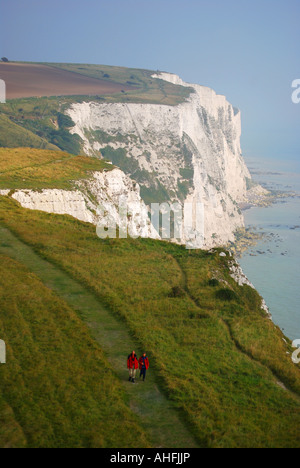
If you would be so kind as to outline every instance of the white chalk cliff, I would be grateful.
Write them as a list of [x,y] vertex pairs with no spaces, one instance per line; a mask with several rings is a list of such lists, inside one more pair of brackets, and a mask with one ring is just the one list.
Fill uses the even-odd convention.
[[[204,208],[202,223],[201,241],[199,247],[207,249],[233,241],[235,231],[244,226],[244,220],[238,204],[246,200],[247,182],[251,177],[242,157],[240,145],[241,125],[240,112],[229,103],[224,96],[216,94],[211,88],[185,83],[176,75],[162,73],[153,77],[191,88],[193,92],[185,102],[175,106],[151,104],[82,102],[72,104],[66,112],[72,119],[75,125],[70,131],[79,135],[84,142],[85,153],[90,156],[99,151],[121,169],[104,172],[96,172],[88,180],[75,183],[74,190],[44,190],[37,192],[26,190],[17,190],[11,195],[25,207],[60,214],[68,214],[80,220],[105,226],[107,212],[116,225],[128,224],[129,231],[133,236],[154,237],[159,236],[149,221],[149,205],[153,202],[187,202],[192,204],[201,203]],[[118,211],[120,197],[126,202],[130,213],[125,220]],[[181,241],[186,243],[183,235]]]
[[[98,226],[99,234],[102,227],[103,237],[106,237],[104,228],[113,226],[127,228],[131,236],[137,236],[157,238],[159,236],[153,228],[149,219],[147,207],[141,199],[139,186],[128,177],[119,169],[114,169],[107,172],[94,172],[89,179],[76,182],[77,189],[71,190],[47,189],[41,191],[23,190],[16,190],[11,196],[16,200],[25,208],[43,211],[50,213],[61,214],[67,214],[82,221],[94,224]],[[127,213],[123,217],[119,207],[120,199],[126,201],[127,207]],[[1,195],[7,195],[9,191],[7,190]]]
[[158,201],[204,203],[204,248],[225,244],[234,240],[234,232],[244,225],[243,217],[237,205],[245,199],[247,188],[247,178],[252,178],[242,157],[240,145],[241,125],[240,112],[229,103],[224,96],[216,94],[212,89],[203,86],[186,84],[176,75],[162,73],[152,77],[165,80],[179,85],[191,87],[193,91],[185,102],[176,106],[150,104],[85,102],[73,104],[67,112],[75,124],[71,132],[76,133],[83,139],[85,152],[89,155],[99,151],[141,185],[141,194],[147,204]]

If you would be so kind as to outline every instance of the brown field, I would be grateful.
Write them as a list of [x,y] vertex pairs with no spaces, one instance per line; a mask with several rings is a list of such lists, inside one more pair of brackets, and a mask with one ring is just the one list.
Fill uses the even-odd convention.
[[123,90],[128,91],[135,89],[135,87],[114,82],[93,78],[46,65],[34,64],[12,63],[0,63],[0,79],[4,80],[6,84],[6,99],[12,99],[30,97],[85,95],[101,95],[119,93]]

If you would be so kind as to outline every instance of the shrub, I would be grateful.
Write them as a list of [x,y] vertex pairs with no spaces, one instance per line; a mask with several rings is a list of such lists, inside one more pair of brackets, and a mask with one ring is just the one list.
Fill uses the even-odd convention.
[[261,304],[262,300],[260,296],[257,291],[248,285],[243,285],[243,299],[246,304],[253,310],[258,309],[258,311],[261,307]]
[[177,298],[181,298],[181,297],[185,296],[185,291],[179,286],[174,286],[172,289],[172,290],[169,295],[169,297]]
[[219,286],[220,283],[219,282],[216,278],[213,278],[208,281],[208,285],[214,287]]
[[73,125],[75,125],[72,119],[67,115],[66,115],[59,112],[57,114],[57,119],[59,127],[63,129],[68,129],[75,126]]
[[226,288],[225,288],[218,290],[216,293],[216,298],[225,301],[230,301],[237,300],[238,298],[238,297],[234,291],[230,289]]

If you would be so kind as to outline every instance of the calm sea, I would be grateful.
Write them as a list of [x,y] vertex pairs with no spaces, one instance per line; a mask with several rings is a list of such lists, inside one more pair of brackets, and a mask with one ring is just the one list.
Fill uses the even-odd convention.
[[[248,250],[239,261],[246,275],[266,301],[275,322],[283,330],[285,335],[292,339],[300,339],[300,173],[299,163],[292,163],[273,161],[252,161],[246,161],[255,180],[267,188],[287,192],[287,197],[266,208],[252,208],[244,212],[247,227],[255,229],[263,234],[262,240]],[[294,198],[288,196],[290,191],[297,192],[299,197]]]

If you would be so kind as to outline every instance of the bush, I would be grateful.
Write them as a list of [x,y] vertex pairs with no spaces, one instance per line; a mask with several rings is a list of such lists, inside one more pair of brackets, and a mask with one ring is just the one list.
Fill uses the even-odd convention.
[[68,129],[74,127],[75,124],[71,118],[67,115],[66,115],[59,112],[57,114],[57,119],[59,127],[63,129]]
[[243,294],[243,299],[245,303],[246,304],[253,310],[257,309],[260,310],[261,308],[262,299],[256,290],[251,287],[248,285],[243,285],[243,290],[242,288]]
[[179,286],[174,286],[172,289],[172,290],[169,295],[169,297],[176,298],[180,298],[184,296],[185,296],[185,291]]
[[233,290],[226,288],[225,288],[218,290],[216,293],[216,298],[225,301],[229,301],[238,300],[238,296],[236,294]]
[[208,285],[214,287],[219,286],[220,283],[219,282],[216,278],[213,278],[208,281]]

